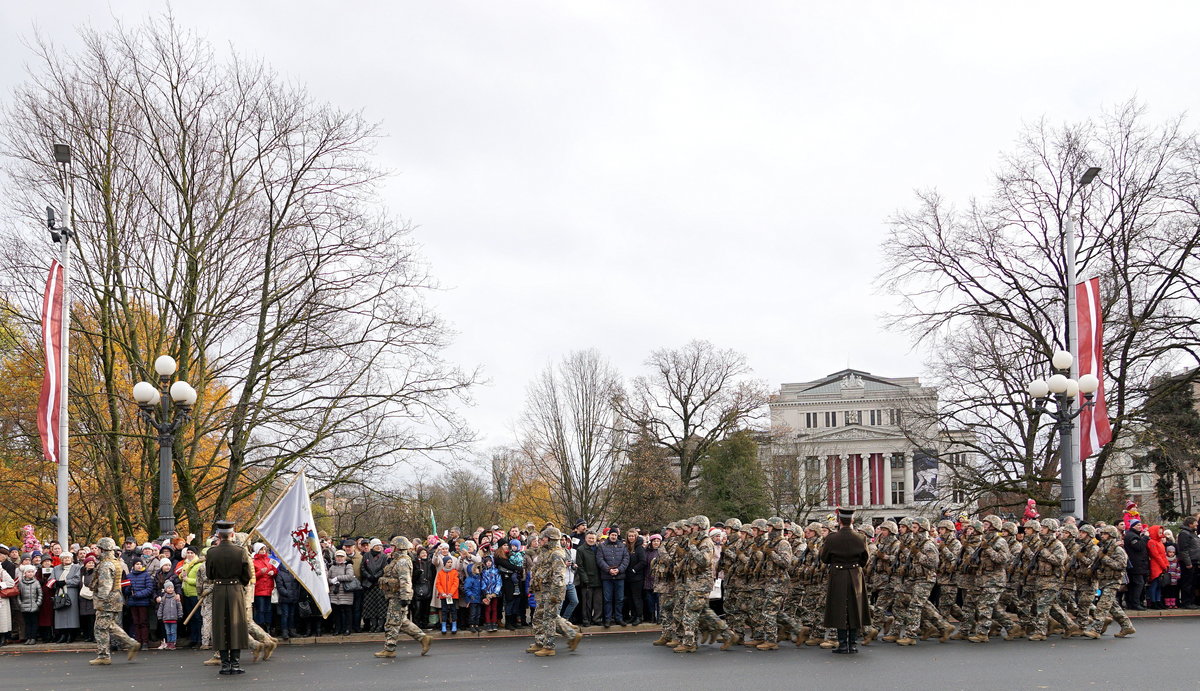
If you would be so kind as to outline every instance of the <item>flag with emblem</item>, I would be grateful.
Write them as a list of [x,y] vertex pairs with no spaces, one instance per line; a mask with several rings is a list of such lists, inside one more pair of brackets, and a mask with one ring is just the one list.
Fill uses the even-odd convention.
[[305,472],[300,471],[261,521],[256,530],[264,542],[269,545],[284,567],[288,569],[313,598],[323,617],[327,617],[331,613],[328,578],[313,517]]

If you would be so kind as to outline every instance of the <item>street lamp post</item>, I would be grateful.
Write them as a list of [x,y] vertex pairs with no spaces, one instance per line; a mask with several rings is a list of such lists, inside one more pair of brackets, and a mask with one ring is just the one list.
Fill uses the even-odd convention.
[[[175,529],[175,520],[173,506],[173,449],[175,434],[190,417],[191,409],[197,398],[197,391],[184,380],[170,382],[177,369],[176,360],[164,354],[155,360],[154,368],[159,377],[159,386],[143,381],[133,385],[133,396],[139,407],[139,416],[157,432],[159,449],[159,509],[158,513],[160,540],[167,540]],[[172,402],[175,409],[172,415]]]
[[[1051,363],[1055,373],[1046,380],[1039,379],[1028,383],[1027,392],[1034,402],[1033,411],[1037,414],[1047,414],[1053,419],[1060,436],[1060,465],[1063,476],[1061,498],[1061,511],[1064,516],[1071,515],[1081,518],[1077,511],[1075,486],[1070,480],[1072,474],[1069,469],[1074,461],[1073,430],[1075,426],[1074,421],[1085,409],[1094,405],[1093,397],[1099,386],[1099,379],[1094,374],[1086,374],[1076,380],[1069,377],[1074,363],[1074,357],[1067,351],[1058,351],[1053,355]],[[1078,394],[1083,394],[1085,401],[1077,408],[1073,407]],[[1054,410],[1047,409],[1047,405],[1053,396]]]

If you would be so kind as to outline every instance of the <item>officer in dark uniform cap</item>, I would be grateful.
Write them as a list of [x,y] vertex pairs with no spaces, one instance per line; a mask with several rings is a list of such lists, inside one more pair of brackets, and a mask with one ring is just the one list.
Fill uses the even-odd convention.
[[206,560],[206,574],[213,587],[212,596],[212,633],[213,647],[218,650],[221,660],[221,675],[243,674],[244,670],[240,666],[240,650],[249,646],[248,629],[245,618],[245,587],[251,581],[252,572],[248,552],[230,541],[233,536],[233,522],[223,520],[216,522],[218,543],[208,550]]
[[871,623],[863,570],[868,560],[867,545],[864,536],[853,530],[853,509],[838,508],[839,529],[825,538],[820,551],[820,562],[829,565],[828,590],[826,601],[824,625],[837,630],[839,642],[833,652],[839,654],[857,654],[857,633]]

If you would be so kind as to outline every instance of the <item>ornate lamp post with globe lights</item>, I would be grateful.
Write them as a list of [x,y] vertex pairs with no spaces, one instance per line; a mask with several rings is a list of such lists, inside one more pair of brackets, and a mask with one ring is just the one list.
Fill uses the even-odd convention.
[[[1094,405],[1093,397],[1099,386],[1099,379],[1094,374],[1085,374],[1077,380],[1069,378],[1074,357],[1067,351],[1054,352],[1051,363],[1055,373],[1047,379],[1038,379],[1028,383],[1027,392],[1034,401],[1033,410],[1036,415],[1047,414],[1053,419],[1060,436],[1060,469],[1074,468],[1074,448],[1072,433],[1074,421],[1085,409]],[[1061,497],[1061,511],[1063,515],[1077,515],[1075,485],[1070,481],[1069,473],[1064,470]],[[1075,409],[1075,399],[1082,393],[1085,401]],[[1052,398],[1054,405],[1053,411],[1046,407]]]
[[176,360],[164,354],[155,360],[154,368],[159,377],[158,387],[142,380],[133,386],[133,396],[139,407],[139,416],[158,433],[159,457],[159,516],[160,540],[167,540],[175,529],[175,520],[173,506],[173,449],[175,434],[190,417],[191,408],[195,404],[198,394],[192,386],[183,380],[170,382],[177,369]]

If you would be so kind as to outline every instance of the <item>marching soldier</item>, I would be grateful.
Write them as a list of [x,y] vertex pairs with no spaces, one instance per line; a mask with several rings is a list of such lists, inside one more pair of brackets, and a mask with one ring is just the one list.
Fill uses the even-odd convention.
[[568,648],[575,651],[583,637],[582,632],[576,629],[560,615],[566,590],[567,556],[561,545],[561,534],[557,527],[550,525],[541,532],[543,544],[532,568],[530,586],[536,597],[538,606],[534,610],[533,629],[535,640],[527,651],[541,657],[556,655],[554,640],[557,630],[569,637]]
[[949,639],[953,640],[965,640],[977,633],[978,597],[977,577],[979,569],[979,565],[974,558],[982,546],[983,536],[983,529],[981,521],[964,521],[962,548],[959,561],[956,567],[959,587],[963,595],[962,615],[958,629]]
[[[1031,585],[1034,600],[1033,629],[1030,640],[1046,640],[1051,616],[1058,613],[1061,608],[1057,605],[1058,592],[1061,587],[1062,572],[1066,565],[1067,558],[1066,549],[1056,535],[1059,525],[1056,519],[1046,518],[1039,521],[1040,531],[1038,541],[1030,559],[1030,564],[1033,571]],[[1034,521],[1026,523],[1027,530]],[[1074,626],[1072,621],[1067,628]]]
[[228,521],[217,521],[218,544],[210,548],[206,560],[207,575],[212,584],[212,630],[214,647],[218,649],[221,660],[220,675],[232,675],[243,674],[245,670],[240,667],[240,650],[249,646],[249,635],[246,622],[245,589],[254,575],[247,550],[233,543],[233,524]]
[[804,587],[800,619],[803,626],[797,638],[797,646],[804,644],[818,647],[823,641],[823,627],[821,621],[824,612],[824,584],[820,576],[821,568],[819,556],[823,541],[819,524],[811,521],[805,529],[806,549],[802,555],[801,566],[801,577]]
[[838,645],[832,652],[840,654],[853,654],[858,652],[856,643],[858,632],[871,623],[862,568],[866,565],[868,557],[866,540],[853,530],[853,509],[838,508],[840,529],[824,540],[819,556],[820,561],[828,566],[828,587],[823,624],[837,631]]
[[769,538],[769,526],[765,519],[759,518],[751,522],[751,538],[742,572],[743,576],[744,592],[742,603],[748,613],[747,619],[750,630],[750,638],[742,643],[747,647],[756,648],[764,643],[766,634],[763,613],[765,578],[761,575],[767,542]]
[[126,633],[120,626],[120,622],[124,601],[121,591],[121,582],[123,578],[122,562],[117,555],[117,545],[111,537],[103,537],[97,544],[101,557],[94,576],[96,584],[93,588],[93,602],[96,612],[94,631],[97,647],[97,657],[88,663],[92,665],[111,665],[110,637],[115,637],[128,648],[127,660],[132,661],[140,649],[140,644]]
[[759,650],[778,650],[778,623],[784,595],[788,588],[788,573],[792,559],[791,547],[784,534],[784,520],[779,517],[772,517],[766,521],[768,531],[763,547],[763,557],[760,562],[758,575],[762,596],[758,607],[759,627],[762,643],[755,647]]
[[388,597],[388,607],[385,625],[385,642],[383,651],[373,653],[376,658],[396,658],[397,641],[402,633],[421,643],[421,656],[427,655],[433,638],[426,634],[409,619],[409,609],[414,596],[412,582],[412,561],[409,551],[412,546],[411,540],[403,536],[396,536],[391,543],[395,549],[392,559],[385,567],[379,582],[380,589]]
[[1093,568],[1100,551],[1095,542],[1095,527],[1090,525],[1084,525],[1077,530],[1078,536],[1071,562],[1071,569],[1068,578],[1074,581],[1074,599],[1069,609],[1085,637],[1095,639],[1101,637],[1092,630],[1093,616],[1093,604],[1097,587]]
[[1031,627],[1030,610],[1027,600],[1021,592],[1025,580],[1024,576],[1027,544],[1025,540],[1026,534],[1012,521],[1003,523],[1003,531],[1009,543],[1010,553],[1010,562],[1008,567],[1006,588],[1002,597],[1001,607],[1006,610],[1010,607],[1015,613],[1016,621],[1009,625],[1005,640],[1013,640],[1026,636]]
[[1010,558],[1007,542],[1000,533],[1001,519],[995,515],[984,516],[981,526],[984,532],[980,545],[970,558],[977,568],[975,578],[976,596],[975,633],[968,640],[977,643],[987,642],[993,625],[993,615],[996,610],[1007,581],[1006,568]]
[[654,641],[653,645],[658,646],[669,645],[673,640],[677,646],[679,641],[674,641],[675,622],[674,617],[674,583],[672,561],[675,548],[677,523],[672,521],[664,530],[664,538],[657,556],[651,566],[654,582],[654,592],[659,594],[660,609],[659,620],[662,631],[660,638]]
[[1096,605],[1096,613],[1090,629],[1098,634],[1102,633],[1104,622],[1108,616],[1122,627],[1115,637],[1123,638],[1136,633],[1131,621],[1116,600],[1116,592],[1120,585],[1128,564],[1128,557],[1121,543],[1121,534],[1115,526],[1108,525],[1098,530],[1100,545],[1095,564],[1096,581],[1101,593]]
[[729,535],[719,559],[718,570],[723,577],[722,585],[723,605],[725,620],[733,634],[723,645],[723,650],[740,643],[747,624],[747,609],[744,601],[745,597],[746,578],[741,572],[740,556],[744,550],[746,539],[742,522],[736,518],[730,518],[724,523]]
[[682,593],[683,612],[679,615],[680,645],[672,649],[677,653],[691,653],[697,651],[697,636],[700,627],[719,631],[721,639],[728,641],[732,634],[726,625],[709,607],[708,597],[713,587],[714,569],[716,561],[715,548],[708,534],[710,523],[706,516],[699,515],[692,518],[688,523],[683,555],[677,566],[678,586]]
[[890,520],[886,520],[881,523],[876,531],[875,548],[867,567],[868,587],[874,600],[871,613],[871,626],[864,631],[863,645],[869,645],[888,625],[887,620],[892,609],[895,596],[893,578],[899,547],[896,523]]
[[[904,635],[896,640],[897,644],[906,646],[915,644],[920,632],[923,615],[940,631],[944,643],[953,629],[938,612],[929,600],[939,564],[938,547],[929,537],[930,523],[926,518],[912,519],[910,525],[913,535],[907,557],[905,578],[911,581],[906,599],[902,604]],[[901,617],[897,616],[897,623],[901,623]]]
[[960,576],[956,568],[961,562],[963,546],[957,535],[954,522],[950,520],[941,520],[936,525],[938,536],[937,542],[940,553],[940,563],[937,579],[939,589],[938,608],[942,615],[948,618],[952,616],[961,622],[965,616],[957,603]]

